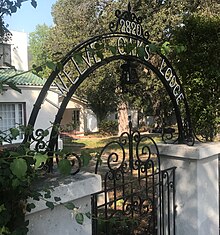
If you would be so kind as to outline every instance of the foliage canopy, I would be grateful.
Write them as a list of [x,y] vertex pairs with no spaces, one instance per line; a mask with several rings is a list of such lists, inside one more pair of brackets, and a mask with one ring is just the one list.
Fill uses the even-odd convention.
[[176,66],[181,76],[188,98],[192,115],[192,120],[198,134],[202,134],[206,140],[213,140],[220,122],[219,118],[220,114],[220,71],[219,67],[220,61],[219,54],[220,56],[220,47],[219,49],[220,39],[219,35],[220,31],[220,16],[213,16],[205,17],[202,15],[194,15],[184,20],[184,25],[175,31],[174,39],[174,43],[181,43],[187,49],[183,52],[178,54],[174,61],[177,61]]
[[[137,14],[143,17],[143,23],[145,30],[148,30],[150,34],[150,41],[157,44],[161,49],[161,53],[165,54],[174,63],[187,92],[188,100],[190,105],[193,122],[198,126],[199,133],[207,128],[214,130],[205,139],[211,139],[216,129],[218,121],[217,117],[219,101],[217,96],[210,92],[208,92],[210,102],[208,103],[202,100],[204,87],[209,87],[209,90],[218,92],[219,86],[217,88],[219,68],[215,65],[219,63],[217,58],[213,63],[212,54],[212,48],[218,45],[218,38],[214,39],[215,35],[219,35],[219,30],[216,23],[209,28],[209,22],[203,23],[209,29],[199,32],[202,28],[200,26],[194,28],[194,35],[201,35],[197,38],[189,36],[186,32],[192,31],[193,26],[188,23],[194,16],[209,21],[218,16],[220,5],[217,0],[211,1],[212,0],[193,1],[189,0],[183,1],[179,0],[175,1],[154,1],[141,0],[130,2]],[[55,23],[55,27],[51,28],[44,46],[50,58],[57,59],[61,58],[76,45],[86,39],[94,35],[101,34],[108,30],[109,20],[114,19],[114,11],[117,9],[126,9],[127,5],[127,1],[98,1],[93,0],[87,1],[78,1],[58,0],[53,7],[52,13]],[[116,94],[114,102],[111,98],[111,104],[116,104],[124,100],[142,112],[144,108],[149,113],[159,116],[161,121],[166,117],[172,113],[172,108],[168,101],[160,83],[151,72],[145,73],[143,68],[140,67],[140,83],[129,90],[128,94],[123,97]],[[120,63],[104,71],[95,74],[94,79],[88,79],[80,89],[79,95],[83,94],[83,98],[87,98],[96,114],[104,119],[107,113],[106,108],[103,114],[98,114],[99,110],[104,110],[103,106],[99,106],[96,98],[98,94],[100,100],[105,100],[106,92],[100,92],[98,83],[108,83],[109,70],[113,74],[116,81],[116,87],[119,80],[119,75]],[[208,76],[208,70],[204,74],[204,66],[201,61],[197,60],[196,56],[213,65],[205,67],[210,69]],[[207,126],[210,120],[213,120],[211,126]],[[189,45],[192,39],[194,44]],[[211,43],[212,40],[216,40],[214,44]],[[197,82],[204,84],[198,86]],[[219,50],[215,50],[217,56]],[[211,38],[209,43],[206,39]],[[201,99],[197,100],[199,94]],[[115,107],[109,104],[108,107]],[[96,86],[93,85],[95,80]],[[181,61],[177,63],[174,61]]]
[[[1,0],[0,3],[0,43],[5,42],[10,38],[11,34],[9,30],[7,28],[8,24],[4,22],[4,16],[9,15],[11,15],[17,12],[17,10],[21,8],[22,4],[28,0],[13,0],[15,1],[9,0]],[[30,0],[32,6],[35,8],[37,7],[37,1],[35,0]]]

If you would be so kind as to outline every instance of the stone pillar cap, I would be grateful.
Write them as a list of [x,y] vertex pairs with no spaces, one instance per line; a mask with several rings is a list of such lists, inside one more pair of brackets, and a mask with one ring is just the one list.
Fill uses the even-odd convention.
[[197,143],[193,146],[189,146],[182,144],[157,144],[157,147],[158,145],[160,155],[168,156],[172,157],[183,158],[198,160],[208,158],[214,156],[218,157],[218,156],[220,153],[220,142],[210,142],[208,143]]

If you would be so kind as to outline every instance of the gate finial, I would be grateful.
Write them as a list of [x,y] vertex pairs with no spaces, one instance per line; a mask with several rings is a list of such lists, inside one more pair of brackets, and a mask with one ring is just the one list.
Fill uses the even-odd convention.
[[113,21],[109,23],[109,27],[110,31],[114,33],[118,32],[119,33],[123,33],[131,35],[138,36],[144,38],[148,40],[149,36],[149,34],[148,32],[144,32],[142,25],[142,17],[138,17],[135,13],[131,12],[131,5],[129,1],[128,6],[128,10],[122,12],[121,10],[117,10],[115,11],[116,21],[117,22]]
[[129,1],[128,4],[128,12],[131,12],[131,5]]

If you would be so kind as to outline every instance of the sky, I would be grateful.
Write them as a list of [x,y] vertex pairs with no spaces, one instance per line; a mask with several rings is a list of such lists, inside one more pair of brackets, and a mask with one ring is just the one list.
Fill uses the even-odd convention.
[[32,7],[30,0],[28,1],[23,3],[21,7],[16,13],[12,14],[12,16],[8,16],[4,18],[4,21],[9,24],[9,30],[29,33],[35,31],[35,29],[36,25],[41,24],[46,24],[49,26],[53,25],[53,23],[51,13],[51,9],[52,5],[57,1],[55,0],[37,0],[37,8]]

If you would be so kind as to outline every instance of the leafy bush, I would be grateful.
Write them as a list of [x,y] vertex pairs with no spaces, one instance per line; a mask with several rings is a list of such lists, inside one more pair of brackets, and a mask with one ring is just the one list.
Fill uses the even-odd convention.
[[34,204],[26,204],[27,197],[34,197],[34,191],[31,190],[31,184],[36,178],[35,166],[37,167],[48,159],[46,155],[35,154],[30,150],[28,144],[18,148],[16,152],[10,151],[6,149],[1,152],[0,157],[0,192],[1,196],[0,201],[0,234],[26,234],[28,230],[27,229],[28,222],[25,221],[24,211],[29,211],[35,207]]
[[77,124],[73,122],[71,122],[65,125],[61,126],[61,131],[68,132],[69,132],[73,131],[77,129]]
[[118,131],[118,122],[113,120],[106,120],[102,121],[99,125],[99,132],[104,135],[108,134],[112,135],[117,133]]
[[209,15],[203,14],[195,14],[184,19],[183,27],[178,27],[178,29],[174,31],[173,37],[175,44],[181,44],[187,49],[177,55],[175,61],[176,61],[176,67],[182,79],[182,83],[184,86],[189,105],[193,127],[196,134],[203,137],[206,141],[208,140],[212,141],[217,133],[219,124],[220,96],[219,88],[220,72],[219,66],[220,62],[220,46],[219,48],[220,40],[219,34],[220,28],[220,20],[219,16],[213,16]]
[[[28,231],[28,221],[25,220],[25,213],[26,211],[30,212],[35,207],[35,203],[27,203],[28,197],[38,201],[43,200],[48,208],[53,209],[62,199],[58,197],[51,198],[51,188],[46,188],[43,193],[39,193],[37,188],[32,187],[37,180],[42,180],[42,176],[45,176],[46,172],[44,168],[46,162],[51,158],[46,151],[42,152],[38,152],[35,150],[30,149],[31,142],[27,142],[18,146],[10,148],[2,146],[0,150],[0,225],[0,235],[26,235]],[[72,169],[71,160],[71,154],[67,154],[61,151],[55,153],[58,158],[59,156],[59,161],[57,165],[59,172],[63,175],[70,175]],[[12,143],[21,133],[19,129],[14,128],[4,132],[0,132],[0,143],[5,142]],[[75,218],[78,223],[82,225],[83,221],[84,215],[76,210],[78,209],[72,202],[71,207],[76,209]],[[83,156],[83,166],[89,163],[90,158],[91,157]],[[46,136],[49,135],[49,130],[45,130],[42,135]],[[62,204],[69,210],[70,205]],[[28,130],[21,129],[24,132]],[[82,160],[78,159],[81,163]],[[52,201],[48,200],[52,199]]]

